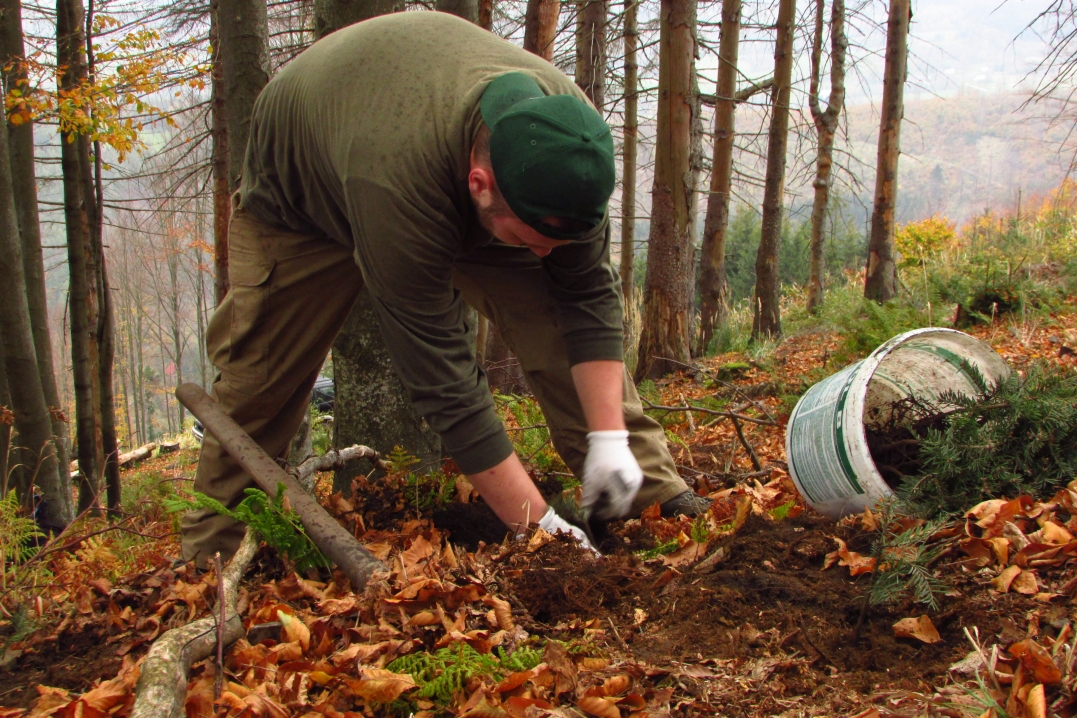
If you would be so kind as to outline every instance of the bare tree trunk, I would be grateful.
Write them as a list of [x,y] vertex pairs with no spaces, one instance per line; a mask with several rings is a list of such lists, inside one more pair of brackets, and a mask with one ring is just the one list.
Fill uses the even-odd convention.
[[223,65],[221,57],[219,23],[219,0],[211,0],[209,40],[213,51],[211,59],[211,135],[212,139],[211,162],[214,244],[214,291],[215,307],[223,300],[229,289],[228,244],[228,231],[231,213],[231,197],[229,177],[229,141],[224,92]]
[[337,30],[360,21],[381,15],[402,11],[404,7],[404,0],[315,0],[315,25],[314,30],[316,39],[320,39]]
[[[18,125],[8,125],[15,206],[22,246],[28,303],[36,353],[44,396],[51,415],[57,460],[60,466],[68,466],[68,426],[63,417],[55,375],[51,337],[49,332],[45,278],[38,211],[34,149],[34,124],[28,120]],[[3,77],[4,91],[10,94],[13,89],[25,90],[28,80],[23,37],[20,0],[0,0],[0,63],[4,68]]]
[[494,4],[493,0],[478,0],[478,14],[475,22],[481,27],[489,31],[493,31],[493,16]]
[[4,497],[9,489],[8,477],[8,458],[10,449],[14,417],[13,413],[9,414],[12,405],[4,359],[3,344],[2,337],[0,337],[0,497]]
[[826,110],[821,109],[819,98],[825,0],[816,0],[816,22],[812,48],[809,105],[818,138],[817,172],[813,185],[815,189],[811,221],[810,258],[807,302],[809,311],[815,312],[822,304],[824,292],[825,259],[824,254],[824,229],[830,190],[833,183],[833,153],[835,136],[845,97],[845,65],[847,42],[844,30],[845,11],[844,0],[833,0],[831,16],[831,88]]
[[438,11],[453,14],[473,23],[477,23],[479,14],[479,0],[437,0],[434,8]]
[[607,45],[606,28],[609,13],[607,0],[586,0],[581,9],[577,20],[575,81],[600,112],[605,104],[606,56]]
[[755,300],[752,341],[781,335],[780,312],[780,288],[778,266],[783,214],[784,190],[795,22],[796,0],[780,0],[777,23],[774,82],[772,93],[771,119],[768,137],[767,170],[765,180],[761,236],[756,263]]
[[694,58],[693,26],[694,0],[662,0],[660,15],[660,56],[655,163],[647,268],[644,292],[643,318],[635,380],[661,376],[680,368],[675,362],[690,362],[689,340],[694,251],[690,224],[693,193],[690,164],[693,105],[692,71]]
[[701,321],[696,353],[699,357],[705,354],[716,328],[724,322],[728,306],[728,288],[725,265],[726,242],[731,194],[735,124],[736,89],[738,72],[739,41],[742,0],[723,0],[714,122],[714,153],[701,252],[700,294],[701,298]]
[[249,134],[251,115],[256,98],[269,79],[268,34],[266,0],[218,0],[217,24],[220,36],[220,55],[224,88],[224,113],[227,124],[228,148],[228,171],[229,189],[233,192],[238,188]]
[[896,261],[894,255],[894,215],[897,199],[897,178],[900,147],[900,127],[903,117],[903,93],[907,72],[907,37],[912,13],[910,0],[890,0],[882,109],[877,158],[877,171],[864,292],[866,298],[882,303],[897,295]]
[[626,306],[633,301],[634,291],[635,232],[636,210],[638,127],[638,74],[637,51],[639,35],[637,21],[640,0],[625,0],[624,27],[624,92],[625,100],[622,179],[622,210],[620,270],[623,300]]
[[524,49],[549,61],[553,59],[560,8],[560,0],[528,0],[526,9],[525,22]]
[[[92,187],[93,205],[92,219],[93,223],[91,235],[97,271],[98,300],[99,312],[96,331],[99,349],[98,375],[102,470],[107,489],[107,505],[110,510],[119,510],[121,499],[121,480],[118,460],[119,454],[116,425],[114,379],[115,339],[115,325],[111,292],[103,241],[103,214],[104,210],[101,149],[101,141],[94,139],[93,145]],[[94,11],[94,0],[89,0],[85,23],[85,38],[88,76],[91,82],[95,82],[95,59],[92,36]],[[91,117],[97,112],[91,107]]]
[[[61,131],[61,163],[68,250],[72,365],[73,380],[75,389],[77,454],[80,473],[78,509],[80,513],[96,504],[101,464],[99,453],[100,378],[98,374],[99,354],[97,339],[98,305],[97,272],[91,230],[90,208],[93,203],[93,195],[87,196],[93,184],[86,181],[90,174],[88,164],[88,144],[85,136],[76,135],[72,141]],[[58,80],[61,89],[68,90],[76,86],[85,73],[82,26],[84,15],[81,0],[57,0],[57,60],[63,71]]]
[[[58,466],[52,440],[52,422],[41,383],[27,298],[22,250],[15,209],[6,122],[0,124],[0,274],[7,288],[6,297],[0,304],[0,337],[3,343],[4,366],[19,435],[20,459],[30,468],[35,483],[41,488],[45,501],[42,523],[60,530],[74,519],[68,482],[61,481],[61,473],[66,467]],[[30,486],[24,486],[21,500],[25,506],[32,506]]]

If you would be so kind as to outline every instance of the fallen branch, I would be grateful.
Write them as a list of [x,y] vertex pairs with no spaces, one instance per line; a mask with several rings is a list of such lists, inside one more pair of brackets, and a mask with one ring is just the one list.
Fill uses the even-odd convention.
[[738,417],[729,417],[732,422],[739,440],[748,453],[754,469],[758,472],[762,470],[762,465],[758,456],[755,451],[753,446],[748,442],[745,436]]
[[209,616],[168,631],[154,642],[142,663],[140,677],[135,689],[135,703],[130,714],[131,718],[171,718],[184,715],[189,670],[191,665],[212,655],[217,646],[219,615],[226,615],[221,633],[223,645],[230,645],[246,634],[243,623],[236,611],[238,588],[244,571],[256,552],[259,542],[249,527],[235,555],[224,568],[222,573],[223,595],[218,595],[217,605]]
[[384,470],[389,470],[389,464],[381,459],[377,451],[369,447],[361,445],[354,445],[341,450],[331,450],[320,456],[311,457],[294,468],[294,475],[301,486],[308,492],[313,491],[313,474],[320,472],[341,469],[347,461],[369,458],[380,468]]
[[282,484],[292,509],[299,517],[308,536],[327,558],[338,566],[349,580],[353,591],[362,592],[374,572],[385,570],[385,566],[350,533],[339,524],[291,475],[286,472],[237,424],[221,408],[200,386],[187,382],[176,390],[176,397],[214,436],[228,453],[271,499],[277,497],[278,487]]
[[[121,468],[138,461],[142,461],[151,457],[153,453],[157,448],[159,444],[151,442],[144,445],[130,452],[122,454],[118,457],[118,464]],[[71,478],[77,478],[80,474],[77,461],[71,461],[69,469]]]
[[692,405],[678,406],[668,406],[655,404],[641,397],[641,401],[644,405],[644,409],[659,410],[664,410],[670,412],[693,412],[717,416],[734,420],[740,420],[767,426],[777,426],[776,422],[772,420],[758,418],[736,412],[709,409],[702,407],[697,407]]

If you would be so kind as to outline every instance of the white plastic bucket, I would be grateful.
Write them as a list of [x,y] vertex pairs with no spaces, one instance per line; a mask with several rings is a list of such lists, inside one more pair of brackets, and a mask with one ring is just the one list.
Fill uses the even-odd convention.
[[962,362],[975,366],[990,385],[1008,376],[1010,367],[990,346],[962,332],[941,328],[922,328],[898,335],[877,348],[871,355],[814,385],[799,400],[788,421],[786,433],[786,455],[791,476],[801,494],[819,512],[835,520],[851,513],[861,512],[892,492],[873,462],[866,440],[865,417],[874,420],[886,419],[882,415],[895,401],[908,396],[934,400],[946,389],[972,395],[977,388]]

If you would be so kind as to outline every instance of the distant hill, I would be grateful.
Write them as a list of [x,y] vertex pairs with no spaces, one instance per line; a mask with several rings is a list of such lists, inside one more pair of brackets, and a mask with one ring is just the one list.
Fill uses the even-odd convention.
[[[1064,129],[1048,130],[1042,118],[1043,107],[1018,110],[1026,96],[1012,94],[968,94],[907,103],[901,141],[902,156],[899,163],[898,222],[907,222],[940,213],[961,224],[988,207],[1011,211],[1017,207],[1019,191],[1026,202],[1032,196],[1043,195],[1058,186],[1064,177],[1068,156],[1057,153]],[[850,150],[856,157],[874,166],[879,118],[868,105],[848,109]],[[874,186],[874,176],[862,177],[868,202]]]

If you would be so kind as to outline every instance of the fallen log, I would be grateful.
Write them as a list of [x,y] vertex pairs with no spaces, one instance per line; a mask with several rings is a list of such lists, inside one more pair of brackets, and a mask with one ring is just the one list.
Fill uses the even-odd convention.
[[[118,463],[121,468],[129,465],[135,462],[144,460],[150,458],[158,446],[157,443],[151,442],[129,452],[121,454],[118,459]],[[78,461],[71,461],[69,469],[72,478],[76,478],[79,476]]]
[[223,447],[270,498],[275,498],[280,484],[284,485],[286,498],[299,518],[307,534],[317,547],[342,570],[351,583],[353,592],[362,592],[373,573],[387,569],[382,563],[331,516],[291,475],[286,472],[208,396],[200,386],[187,382],[176,390],[177,398],[217,439]]
[[130,718],[182,718],[185,714],[185,704],[190,666],[212,655],[217,645],[218,635],[217,627],[222,603],[225,610],[223,645],[230,645],[246,635],[242,620],[236,610],[238,589],[244,571],[256,552],[259,542],[253,530],[249,527],[236,553],[223,570],[224,596],[218,596],[217,604],[209,616],[168,631],[154,642],[142,663],[140,676],[135,688],[135,701]]

